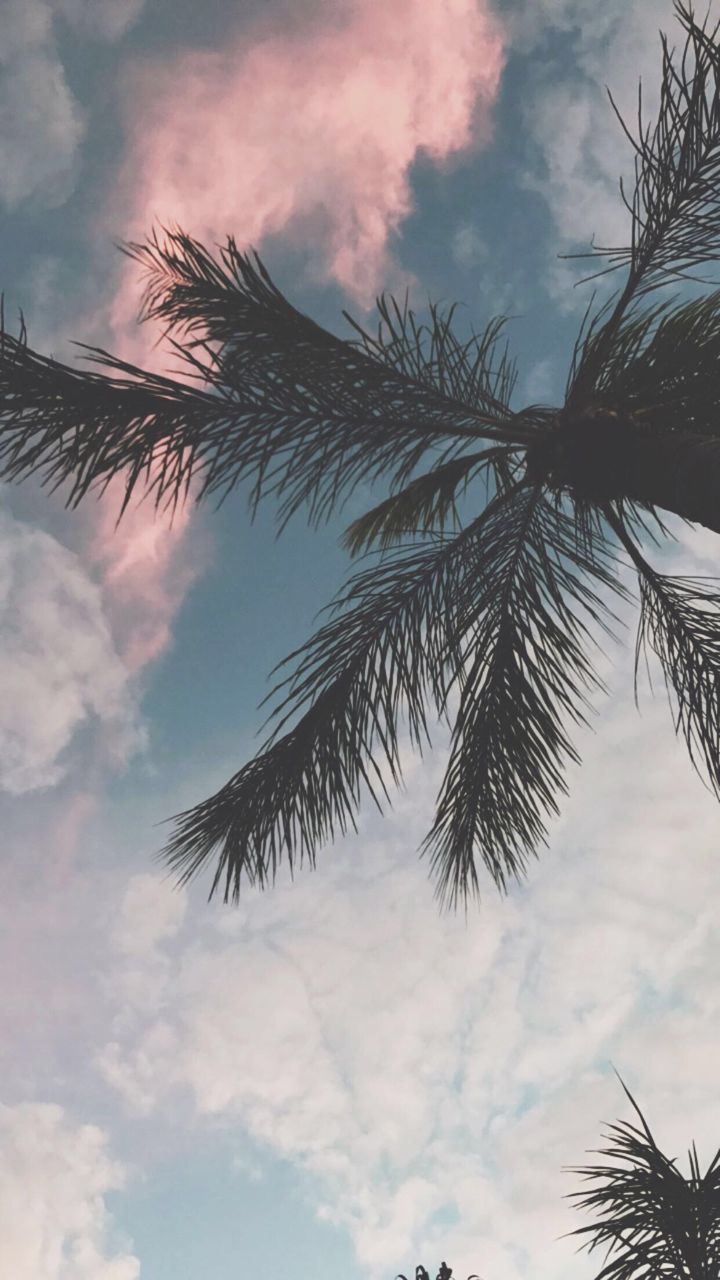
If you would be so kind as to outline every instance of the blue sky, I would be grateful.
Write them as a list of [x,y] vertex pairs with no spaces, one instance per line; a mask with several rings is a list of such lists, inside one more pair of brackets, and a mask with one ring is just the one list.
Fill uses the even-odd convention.
[[[251,525],[242,492],[167,531],[142,508],[113,538],[111,505],[64,511],[61,500],[30,484],[0,493],[0,826],[3,831],[1,963],[13,977],[0,998],[0,1271],[21,1280],[228,1280],[240,1271],[379,1278],[447,1259],[459,1277],[475,1271],[485,1280],[574,1280],[595,1270],[561,1234],[581,1223],[560,1197],[575,1186],[561,1166],[581,1162],[607,1122],[628,1114],[611,1062],[637,1093],[661,1144],[682,1158],[693,1135],[707,1160],[720,1133],[716,1081],[718,932],[712,907],[719,889],[716,806],[692,773],[661,695],[632,706],[632,636],[599,660],[613,691],[580,744],[584,760],[546,852],[503,901],[489,884],[467,918],[440,916],[419,848],[443,771],[443,746],[420,762],[407,751],[406,788],[387,818],[365,810],[358,834],[323,851],[316,867],[231,907],[206,902],[206,883],[178,892],[151,858],[163,835],[155,823],[212,792],[253,753],[270,667],[304,639],[349,568],[337,536],[371,494],[358,492],[341,518],[315,532],[297,517],[277,542],[270,506]],[[198,236],[250,238],[291,300],[343,335],[342,308],[373,324],[372,297],[386,283],[422,309],[428,299],[465,302],[468,325],[505,312],[520,371],[516,401],[558,402],[587,291],[557,254],[625,234],[616,181],[629,159],[603,93],[606,81],[628,110],[641,71],[650,101],[658,60],[657,25],[670,26],[670,5],[653,0],[518,0],[489,7],[473,0],[404,0],[389,11],[372,0],[204,6],[159,0],[7,0],[0,13],[0,277],[9,317],[22,305],[33,345],[71,360],[74,336],[167,367],[167,359],[132,321],[138,292],[112,240],[148,231],[151,216],[183,217]],[[716,537],[681,529],[671,562],[680,571],[713,573]]]

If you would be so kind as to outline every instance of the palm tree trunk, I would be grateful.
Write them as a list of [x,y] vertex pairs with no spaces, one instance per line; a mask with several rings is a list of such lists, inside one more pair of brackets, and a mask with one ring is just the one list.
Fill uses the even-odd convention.
[[633,425],[624,437],[620,464],[623,475],[623,496],[632,500],[644,502],[673,513],[720,533],[720,439],[699,435],[668,432],[656,432]]
[[623,498],[648,504],[680,516],[720,533],[720,437],[672,431],[653,425],[649,414],[647,421],[606,407],[589,407],[580,412],[561,416],[557,431],[545,437],[533,453],[529,450],[529,468],[532,475],[538,467],[549,480],[594,503]]

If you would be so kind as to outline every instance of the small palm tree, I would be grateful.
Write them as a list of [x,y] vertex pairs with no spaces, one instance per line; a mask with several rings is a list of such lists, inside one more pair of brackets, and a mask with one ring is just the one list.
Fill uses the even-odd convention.
[[[251,507],[274,495],[281,527],[303,505],[315,525],[336,510],[358,485],[384,476],[392,494],[348,527],[344,543],[352,555],[379,551],[379,558],[353,576],[317,633],[288,659],[295,667],[278,682],[273,732],[258,754],[214,796],[179,816],[164,855],[183,881],[216,858],[211,887],[235,901],[243,878],[264,887],[282,859],[314,862],[318,847],[353,824],[365,788],[379,804],[400,776],[398,726],[403,715],[416,748],[428,741],[428,706],[453,725],[450,758],[424,851],[430,854],[439,897],[453,904],[479,889],[479,860],[501,890],[524,873],[565,790],[564,765],[577,757],[568,729],[585,718],[597,680],[587,651],[590,635],[613,621],[607,599],[619,590],[617,554],[623,548],[639,574],[640,636],[659,656],[692,759],[720,791],[720,594],[711,584],[662,574],[648,562],[637,541],[644,528],[664,533],[662,509],[720,532],[720,289],[693,299],[656,300],[667,282],[692,280],[720,248],[720,40],[676,0],[685,42],[679,59],[663,37],[659,117],[652,128],[639,120],[628,247],[592,249],[608,271],[625,270],[624,286],[604,305],[587,311],[573,350],[564,405],[510,408],[516,372],[504,346],[503,318],[463,341],[454,328],[454,313],[431,307],[428,322],[384,295],[376,335],[347,318],[356,336],[342,340],[293,308],[273,283],[259,258],[242,254],[231,237],[218,258],[177,228],[125,248],[148,272],[143,315],[163,321],[191,379],[178,381],[144,371],[94,348],[89,353],[107,372],[83,372],[44,357],[5,332],[0,349],[0,478],[15,481],[32,474],[67,489],[70,506],[122,474],[126,504],[139,489],[170,510],[189,495],[222,498],[241,481],[251,481]],[[477,513],[462,527],[456,503],[467,491],[478,500]]]
[[[591,1253],[597,1248],[606,1247],[605,1262],[594,1280],[716,1280],[720,1274],[720,1149],[702,1176],[694,1143],[689,1153],[690,1177],[686,1179],[657,1146],[642,1111],[621,1079],[621,1084],[640,1121],[640,1128],[624,1121],[608,1126],[610,1146],[596,1152],[617,1162],[611,1165],[570,1167],[568,1171],[600,1184],[592,1191],[571,1192],[566,1198],[577,1200],[576,1208],[594,1211],[599,1220],[566,1234],[591,1237],[583,1246]],[[443,1260],[435,1280],[451,1280],[453,1270]],[[422,1265],[415,1267],[415,1280],[430,1280],[428,1270]],[[396,1280],[408,1280],[401,1273]],[[476,1274],[467,1280],[480,1280]]]
[[[442,1260],[437,1275],[436,1280],[451,1280],[452,1274],[452,1268],[447,1266],[446,1262]],[[419,1264],[415,1269],[415,1280],[430,1280],[429,1274],[426,1268]],[[471,1275],[466,1280],[481,1280],[477,1275]],[[408,1280],[401,1272],[395,1280]]]
[[599,1184],[594,1190],[569,1193],[578,1200],[577,1208],[592,1210],[600,1217],[598,1222],[578,1228],[569,1235],[589,1235],[588,1252],[605,1245],[606,1261],[595,1280],[716,1280],[720,1273],[720,1149],[702,1176],[694,1143],[689,1153],[690,1176],[687,1180],[658,1148],[639,1106],[623,1083],[625,1091],[640,1120],[640,1127],[624,1122],[608,1126],[610,1146],[597,1152],[621,1164],[574,1168],[569,1170]]

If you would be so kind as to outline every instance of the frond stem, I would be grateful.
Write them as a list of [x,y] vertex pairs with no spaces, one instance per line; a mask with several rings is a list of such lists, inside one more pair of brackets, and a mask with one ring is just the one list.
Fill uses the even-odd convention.
[[618,516],[609,503],[602,507],[604,517],[629,555],[633,563],[642,576],[655,581],[657,576],[651,565],[645,559],[637,545],[630,536],[624,523]]

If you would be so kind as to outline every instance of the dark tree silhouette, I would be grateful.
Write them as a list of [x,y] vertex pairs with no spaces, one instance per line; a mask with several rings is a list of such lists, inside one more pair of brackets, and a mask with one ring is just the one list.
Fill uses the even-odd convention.
[[702,1176],[694,1143],[689,1153],[690,1177],[686,1179],[657,1146],[638,1104],[623,1083],[623,1087],[640,1121],[640,1127],[624,1122],[608,1126],[610,1146],[596,1152],[611,1159],[614,1164],[574,1168],[584,1179],[601,1184],[592,1190],[570,1193],[578,1202],[575,1207],[593,1211],[599,1220],[568,1234],[590,1236],[585,1245],[589,1252],[605,1246],[605,1262],[595,1280],[716,1280],[720,1273],[720,1149]]
[[[590,1252],[604,1247],[605,1261],[594,1280],[716,1280],[720,1274],[720,1149],[702,1176],[694,1142],[689,1152],[690,1178],[686,1178],[658,1148],[643,1113],[622,1080],[618,1078],[639,1119],[639,1127],[623,1121],[607,1127],[609,1146],[592,1153],[611,1158],[612,1164],[572,1167],[568,1171],[598,1185],[592,1190],[571,1192],[566,1198],[577,1200],[576,1208],[593,1212],[598,1221],[579,1227],[567,1235],[588,1237],[581,1246]],[[451,1280],[452,1270],[443,1260],[435,1280]],[[420,1264],[415,1270],[415,1280],[430,1280],[428,1270]],[[476,1274],[467,1280],[480,1280]],[[408,1280],[403,1274],[396,1280]]]
[[[91,348],[104,373],[79,371],[30,350],[26,338],[4,334],[0,350],[0,477],[12,481],[31,475],[65,488],[70,506],[123,475],[126,503],[139,490],[170,510],[189,496],[222,498],[240,482],[251,482],[251,506],[274,496],[281,526],[304,505],[315,525],[339,508],[359,483],[384,478],[392,494],[347,528],[345,543],[351,554],[380,553],[343,589],[318,633],[285,661],[294,665],[275,687],[274,729],[256,757],[212,797],[179,816],[164,855],[183,881],[216,858],[212,887],[236,900],[243,878],[264,887],[282,860],[315,862],[317,848],[352,825],[364,790],[380,804],[400,775],[398,731],[403,715],[416,748],[428,741],[428,709],[453,724],[450,759],[424,852],[429,854],[439,897],[454,905],[479,889],[479,859],[502,891],[526,870],[565,789],[564,764],[577,758],[568,731],[587,716],[589,695],[598,684],[587,650],[599,626],[609,627],[620,551],[630,556],[641,585],[639,647],[648,645],[659,658],[690,755],[720,790],[720,593],[713,583],[664,575],[648,562],[637,541],[645,528],[660,538],[663,509],[720,531],[720,290],[662,300],[657,290],[673,281],[693,281],[720,248],[720,44],[717,33],[676,0],[685,45],[678,56],[662,35],[661,99],[657,120],[628,133],[636,156],[627,247],[593,249],[605,272],[625,271],[624,282],[608,303],[586,313],[574,348],[563,406],[510,407],[516,371],[503,345],[503,318],[463,341],[453,326],[455,314],[432,306],[426,323],[390,297],[379,298],[380,325],[373,336],[349,318],[355,336],[342,340],[296,310],[274,285],[259,258],[240,253],[232,237],[217,258],[178,228],[125,248],[148,272],[143,315],[164,322],[191,380],[162,378]],[[456,505],[461,492],[478,498],[477,514],[461,528]]]
[[[451,1280],[452,1274],[452,1268],[447,1266],[444,1260],[440,1265],[436,1280]],[[415,1280],[430,1280],[429,1274],[426,1268],[419,1264],[415,1269]],[[481,1280],[477,1275],[471,1275],[466,1280]],[[408,1280],[401,1272],[396,1280]]]

